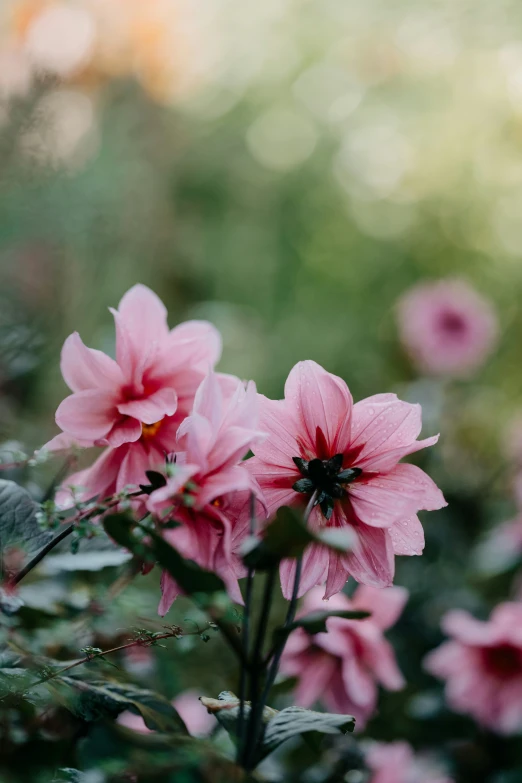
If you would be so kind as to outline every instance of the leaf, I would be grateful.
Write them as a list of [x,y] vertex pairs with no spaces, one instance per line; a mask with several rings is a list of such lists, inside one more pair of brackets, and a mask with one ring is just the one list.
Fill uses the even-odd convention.
[[147,727],[152,730],[168,733],[188,734],[185,724],[173,706],[162,696],[151,691],[138,688],[131,685],[102,681],[87,682],[70,677],[57,677],[46,684],[58,697],[70,711],[88,723],[104,718],[116,718],[123,710],[129,710],[142,716]]
[[329,713],[322,713],[309,710],[299,707],[294,706],[283,709],[267,723],[259,752],[258,761],[273,751],[287,740],[297,735],[312,732],[318,732],[322,734],[345,734],[354,730],[355,724],[355,718],[350,715],[340,715]]
[[312,635],[319,633],[329,632],[326,623],[329,617],[337,617],[352,620],[362,620],[371,616],[371,612],[354,610],[317,610],[297,619],[287,626],[276,628],[273,633],[274,641],[280,642],[281,638],[287,637],[293,631],[298,628],[302,628],[308,633]]
[[71,768],[60,768],[58,771],[60,777],[55,777],[51,783],[88,783],[90,776],[87,774],[75,769]]
[[0,553],[4,552],[9,548],[20,548],[30,557],[35,554],[53,538],[53,533],[41,530],[37,521],[38,504],[34,501],[26,490],[12,481],[2,480],[0,482]]
[[[256,758],[257,763],[288,739],[300,734],[306,735],[310,733],[329,734],[345,734],[354,730],[355,718],[350,715],[341,715],[316,712],[298,707],[289,707],[281,711],[265,706],[263,712],[263,723],[264,731],[257,751]],[[235,741],[237,734],[237,722],[239,715],[239,700],[232,692],[224,691],[216,699],[205,697],[200,698],[202,704],[212,714]],[[250,702],[244,702],[244,717],[247,722],[250,715]]]
[[260,570],[265,570],[275,567],[282,559],[299,557],[308,545],[313,543],[323,545],[343,553],[350,551],[353,543],[353,535],[349,529],[332,529],[328,528],[314,533],[305,524],[301,514],[293,508],[288,506],[283,506],[278,509],[276,517],[266,528],[261,539],[252,537],[246,541],[243,550],[243,561],[248,567]]
[[192,596],[199,593],[206,594],[226,591],[223,581],[216,575],[200,567],[192,561],[186,559],[156,532],[151,530],[146,532],[146,538],[139,538],[136,529],[136,525],[130,514],[113,514],[105,517],[103,523],[108,534],[116,541],[139,557],[144,557],[150,561],[155,561],[171,575],[185,594]]
[[[229,691],[224,691],[219,694],[217,699],[206,697],[200,697],[201,704],[210,713],[215,716],[218,721],[231,736],[235,740],[237,736],[237,721],[239,717],[239,706],[240,702],[237,696],[233,693]],[[266,723],[276,715],[278,711],[265,705],[263,712],[263,722]],[[244,701],[244,719],[248,720],[251,710],[251,706],[249,701]]]

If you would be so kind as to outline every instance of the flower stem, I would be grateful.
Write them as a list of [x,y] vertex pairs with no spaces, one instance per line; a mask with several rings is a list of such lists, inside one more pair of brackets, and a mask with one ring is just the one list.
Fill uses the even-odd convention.
[[73,532],[78,522],[88,518],[97,514],[101,516],[102,514],[116,506],[124,500],[142,495],[142,490],[130,493],[123,497],[119,495],[105,499],[99,507],[84,509],[80,511],[72,518],[72,522],[38,552],[19,572],[9,579],[10,585],[16,585],[32,570],[38,565],[45,556],[68,536]]
[[[239,692],[239,713],[237,733],[237,762],[239,763],[244,753],[245,731],[245,703],[247,684],[247,667],[244,660],[248,660],[249,650],[249,642],[250,622],[253,588],[253,583],[254,571],[250,567],[247,572],[245,603],[242,626],[242,638],[243,660],[241,664]],[[252,492],[250,500],[250,536],[254,535],[256,526],[255,509],[255,496]]]
[[72,533],[75,527],[74,522],[65,528],[53,539],[38,552],[20,571],[9,580],[11,585],[16,585],[33,569],[40,563],[43,558],[63,540]]
[[261,724],[263,711],[265,705],[259,692],[260,688],[260,677],[263,667],[262,655],[276,578],[277,573],[276,568],[271,568],[266,575],[265,587],[258,626],[252,654],[250,685],[251,710],[248,723],[246,740],[243,758],[243,765],[247,770],[252,769],[255,764],[255,756],[256,738],[259,732],[257,725]]
[[141,636],[127,643],[99,652],[94,652],[63,667],[54,671],[50,674],[37,680],[26,688],[23,693],[27,692],[32,689],[53,679],[82,664],[87,663],[97,658],[102,658],[107,655],[137,646],[146,647],[152,646],[160,640],[171,638],[179,638],[190,635],[200,635],[207,628],[193,632],[186,632],[181,628],[176,626],[165,633],[152,636]]
[[[264,688],[260,697],[254,706],[253,696],[256,691],[252,689],[252,702],[249,729],[243,763],[246,770],[250,770],[254,768],[256,760],[255,753],[261,734],[263,712],[278,671],[280,661],[288,636],[283,636],[281,642],[275,647],[271,664],[265,680]],[[293,586],[292,595],[283,628],[288,627],[295,619],[302,568],[302,556],[296,559],[296,567]],[[316,489],[310,498],[304,514],[304,522],[307,523],[311,513],[316,504],[318,494]],[[265,663],[261,659],[253,661],[252,670],[252,677],[258,677],[261,669],[268,665],[269,657]],[[267,583],[270,576],[275,577],[275,569],[267,575]],[[256,644],[256,649],[261,653],[262,640],[261,645]]]

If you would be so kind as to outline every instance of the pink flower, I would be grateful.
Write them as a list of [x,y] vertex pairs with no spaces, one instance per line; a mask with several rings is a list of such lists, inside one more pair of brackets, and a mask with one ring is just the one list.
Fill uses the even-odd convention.
[[411,357],[423,371],[435,375],[466,376],[474,372],[485,360],[493,348],[496,341],[498,330],[497,318],[489,302],[464,281],[448,279],[416,286],[406,293],[398,303],[398,320],[400,337]]
[[[398,463],[401,458],[437,442],[438,436],[421,441],[416,440],[421,428],[421,407],[400,401],[394,394],[379,394],[352,405],[352,398],[345,382],[311,361],[297,363],[286,380],[284,401],[272,401],[260,395],[261,428],[270,434],[267,440],[255,448],[255,456],[246,464],[263,489],[270,517],[281,505],[305,506],[314,490],[318,491],[319,502],[310,515],[309,524],[312,529],[349,527],[355,534],[353,550],[344,556],[315,545],[310,545],[304,553],[300,595],[326,580],[326,598],[340,591],[350,574],[359,582],[385,588],[393,583],[395,554],[420,555],[424,546],[423,529],[416,515],[419,509],[434,510],[446,505],[441,492],[426,474],[416,466]],[[281,563],[282,592],[287,599],[291,596],[295,570],[295,560]]]
[[105,497],[129,485],[143,482],[145,470],[163,464],[165,452],[171,452],[180,421],[188,414],[197,388],[204,376],[219,358],[221,349],[220,336],[210,323],[194,321],[184,323],[169,331],[166,308],[154,293],[142,285],[136,285],[124,295],[117,311],[113,311],[116,324],[116,360],[97,350],[87,348],[76,332],[67,339],[62,349],[61,366],[63,377],[73,393],[60,404],[55,419],[63,432],[46,445],[51,451],[72,446],[110,446],[91,467],[70,477],[66,484],[84,487],[83,498],[98,495]]
[[443,630],[452,638],[427,656],[424,667],[432,674],[446,681],[446,698],[449,705],[455,711],[469,714],[479,723],[498,733],[508,735],[522,731],[522,603],[502,603],[495,608],[488,622],[477,621],[467,611],[453,610],[446,614],[442,622]]
[[336,594],[326,605],[322,599],[320,588],[314,588],[305,597],[301,616],[319,610],[368,610],[373,614],[365,620],[354,620],[332,617],[327,620],[328,632],[311,636],[302,629],[295,630],[290,636],[282,657],[281,670],[286,674],[300,678],[295,695],[297,705],[308,707],[319,700],[332,712],[355,715],[360,730],[377,708],[378,684],[392,691],[401,689],[405,683],[397,665],[392,647],[382,633],[397,621],[409,596],[405,589],[398,587],[381,590],[361,585],[350,601],[343,593]]
[[381,743],[372,743],[366,753],[366,762],[372,773],[369,783],[453,783],[450,779],[444,776],[436,769],[423,760],[416,758],[410,745],[405,742],[394,742],[389,744]]
[[177,696],[172,703],[180,715],[192,736],[197,736],[201,737],[208,736],[216,725],[216,719],[201,703],[199,699],[203,694],[196,690],[187,690]]
[[[249,382],[246,388],[238,379],[233,394],[224,394],[216,374],[210,373],[196,392],[192,414],[181,423],[177,435],[176,462],[173,475],[165,486],[152,493],[148,501],[148,509],[157,514],[162,522],[172,519],[183,524],[173,529],[164,529],[163,536],[185,557],[194,560],[201,566],[218,574],[224,580],[233,599],[242,603],[237,577],[243,575],[244,569],[237,553],[240,543],[246,532],[246,526],[238,521],[233,523],[230,516],[238,495],[253,492],[260,497],[259,487],[242,460],[254,444],[265,438],[258,428],[258,398],[254,382]],[[180,590],[170,575],[164,572],[162,579],[162,597],[159,609],[160,614],[165,614]]]

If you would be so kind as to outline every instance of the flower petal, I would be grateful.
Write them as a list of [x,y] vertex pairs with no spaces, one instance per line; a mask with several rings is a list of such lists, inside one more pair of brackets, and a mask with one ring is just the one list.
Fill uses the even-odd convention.
[[349,578],[349,573],[348,573],[340,555],[330,551],[329,558],[329,562],[327,579],[324,596],[325,600],[329,599],[334,595],[341,591]]
[[73,392],[78,392],[90,389],[101,389],[117,391],[123,382],[123,376],[120,368],[117,363],[103,352],[86,347],[76,331],[65,340],[61,354],[61,372],[66,383]]
[[169,349],[173,351],[176,358],[176,362],[180,364],[189,363],[193,367],[206,371],[217,363],[221,357],[222,345],[221,335],[214,325],[209,322],[201,320],[192,320],[181,323],[171,330],[167,341]]
[[[302,596],[311,588],[325,581],[329,562],[329,555],[328,550],[324,547],[313,544],[305,549],[302,560],[302,574],[298,593],[298,597]],[[288,601],[292,596],[296,567],[296,559],[284,559],[280,565],[280,575],[283,595]]]
[[92,447],[92,441],[75,438],[66,433],[62,432],[55,436],[42,447],[42,450],[50,452],[55,452],[64,451],[76,448]]
[[403,456],[433,443],[432,439],[416,444],[415,442],[421,430],[421,405],[411,404],[398,399],[396,395],[386,394],[370,397],[355,404],[353,410],[351,450],[357,454],[356,462],[359,467],[374,471],[388,469]]
[[243,491],[252,491],[256,489],[256,485],[251,476],[244,466],[240,465],[239,464],[211,475],[204,478],[200,489],[197,495],[197,506],[201,508],[220,497],[229,493]]
[[161,388],[149,396],[142,399],[131,400],[125,403],[121,403],[117,406],[119,413],[136,419],[148,425],[156,423],[166,416],[170,416],[175,413],[177,405],[177,396],[175,390],[171,388]]
[[58,408],[56,414],[56,422],[60,428],[72,436],[92,443],[106,436],[112,428],[117,417],[115,397],[106,391],[93,389],[75,393],[64,399]]
[[[142,434],[142,424],[136,419],[128,417],[123,417],[116,423],[106,438],[107,443],[114,448],[121,446],[126,443],[132,443],[138,441]],[[107,445],[105,444],[96,444],[99,445]]]
[[167,311],[161,299],[149,288],[141,284],[137,284],[124,294],[118,306],[118,310],[123,324],[127,330],[136,349],[146,346],[166,338],[168,334],[167,319]]
[[[64,480],[57,494],[57,502],[62,507],[69,507],[72,503],[74,498],[84,500],[98,496],[101,501],[113,494],[116,488],[116,481],[125,450],[106,449],[91,466],[70,476]],[[73,493],[72,489],[79,490]]]
[[379,588],[392,586],[394,571],[394,557],[391,542],[386,529],[372,527],[361,524],[354,528],[357,537],[352,551],[343,557],[344,563],[351,576],[358,582]]
[[351,485],[349,491],[350,502],[357,517],[366,524],[377,527],[387,527],[402,518],[407,518],[420,510],[435,510],[447,505],[441,492],[432,480],[418,467],[408,464],[398,464],[388,473],[382,475],[363,477]]
[[406,519],[395,523],[388,528],[388,532],[392,543],[394,554],[410,556],[415,555],[421,555],[424,549],[425,541],[423,528],[418,516],[414,515]]
[[162,594],[158,608],[158,614],[163,617],[168,611],[177,597],[182,594],[182,593],[178,585],[167,571],[163,570],[161,577],[160,585]]
[[[285,385],[285,398],[297,411],[307,435],[307,446],[314,451],[314,455],[323,459],[331,457],[334,453],[343,452],[347,447],[350,435],[352,407],[353,401],[347,386],[343,380],[325,370],[315,362],[309,360],[297,363],[290,373]],[[329,453],[323,455],[316,452],[317,430],[321,430],[326,440],[326,445]]]
[[267,439],[256,445],[254,453],[261,460],[272,465],[289,468],[292,472],[296,472],[296,467],[291,458],[301,455],[302,450],[298,444],[299,424],[286,401],[282,400],[277,401],[271,400],[259,393],[258,398],[260,410],[259,423],[259,429],[268,434]]
[[130,486],[135,487],[142,483],[147,483],[145,471],[153,467],[151,456],[145,449],[140,441],[126,446],[126,453],[122,460],[117,480],[117,491],[120,492],[126,487]]
[[362,584],[357,589],[352,599],[352,605],[354,609],[365,610],[371,612],[371,623],[377,625],[381,630],[385,630],[396,623],[406,604],[409,596],[408,590],[402,587],[393,587],[381,589]]

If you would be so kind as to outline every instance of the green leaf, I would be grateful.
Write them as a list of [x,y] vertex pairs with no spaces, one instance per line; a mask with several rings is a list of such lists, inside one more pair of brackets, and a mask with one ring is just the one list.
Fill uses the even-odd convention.
[[308,633],[312,635],[328,631],[326,623],[329,617],[337,617],[352,620],[361,620],[369,617],[371,613],[366,611],[346,610],[317,610],[297,619],[285,627],[279,627],[275,629],[273,634],[275,642],[280,642],[281,638],[287,637],[293,631],[298,628],[302,628]]
[[[237,696],[233,693],[229,691],[224,691],[219,694],[217,699],[206,697],[200,697],[202,707],[207,709],[210,714],[214,715],[220,724],[231,736],[234,741],[237,739],[237,723],[239,716],[239,706],[240,702]],[[265,705],[263,712],[263,723],[265,724],[277,714],[277,711]],[[247,722],[251,711],[251,705],[249,701],[244,701],[244,717]]]
[[0,482],[0,553],[12,548],[22,549],[30,558],[34,555],[53,538],[53,533],[41,530],[37,520],[38,505],[31,497],[27,491],[12,481],[2,480]]
[[61,768],[58,770],[59,776],[53,779],[52,783],[86,783],[89,779],[89,775],[82,772],[78,770],[71,768]]
[[305,735],[310,732],[318,732],[322,734],[345,734],[354,730],[355,724],[355,718],[350,715],[341,715],[317,712],[293,706],[280,711],[267,723],[261,745],[258,752],[258,762],[287,740],[300,734]]
[[188,734],[185,724],[173,706],[162,696],[151,691],[138,688],[131,685],[104,681],[92,681],[88,682],[69,677],[59,677],[51,680],[46,684],[69,710],[87,722],[91,722],[104,718],[116,718],[123,710],[129,710],[142,716],[146,725],[149,729],[166,733],[179,733]]
[[[328,713],[320,713],[298,707],[290,707],[281,711],[265,706],[263,712],[263,734],[257,749],[256,758],[257,763],[287,740],[299,734],[306,735],[311,733],[328,734],[343,734],[354,731],[355,719],[352,715],[339,715]],[[235,741],[237,736],[237,723],[239,715],[239,700],[232,692],[226,691],[219,694],[217,699],[201,697],[202,704],[218,721]],[[247,722],[250,715],[250,702],[244,702],[244,717]]]
[[260,570],[265,570],[275,567],[282,559],[299,557],[308,545],[313,543],[322,545],[340,552],[345,553],[351,550],[353,542],[353,535],[349,529],[340,529],[326,528],[314,533],[305,525],[302,515],[295,508],[284,506],[279,509],[275,518],[266,528],[261,539],[253,538],[247,540],[243,550],[243,561],[248,567]]

